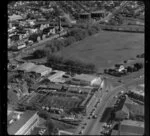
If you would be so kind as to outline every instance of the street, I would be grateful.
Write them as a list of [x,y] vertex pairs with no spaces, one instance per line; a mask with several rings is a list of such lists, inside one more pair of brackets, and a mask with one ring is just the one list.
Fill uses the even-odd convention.
[[[87,122],[87,124],[83,130],[82,136],[83,135],[99,135],[102,128],[103,123],[101,122],[100,121],[101,118],[103,113],[104,113],[104,111],[106,108],[107,107],[112,104],[113,98],[116,95],[118,95],[116,94],[122,90],[127,91],[129,85],[136,84],[138,82],[143,82],[144,78],[142,78],[138,79],[140,78],[136,79],[138,78],[128,81],[128,83],[124,84],[114,88],[113,90],[109,92],[104,94],[101,102],[97,109],[96,108],[95,115],[96,113],[98,115],[97,119],[88,119],[87,120],[88,116],[85,118],[83,122]],[[79,133],[81,130],[81,125],[76,132],[75,134],[79,134]]]

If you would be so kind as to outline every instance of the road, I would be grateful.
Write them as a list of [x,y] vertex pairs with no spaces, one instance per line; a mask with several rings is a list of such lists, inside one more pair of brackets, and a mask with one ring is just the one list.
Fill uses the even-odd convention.
[[106,17],[96,23],[101,22],[105,21],[103,22],[108,21],[114,16],[114,15],[127,5],[128,1],[123,1],[120,5],[120,6],[115,9],[114,10],[113,12],[108,14]]
[[[143,82],[144,80],[144,76],[143,78],[130,80],[129,82],[124,85],[124,84],[114,88],[112,91],[103,96],[103,98],[99,106],[95,112],[96,115],[97,113],[98,117],[97,119],[93,119],[87,120],[89,119],[85,118],[85,121],[86,119],[88,124],[86,125],[82,135],[97,135],[101,134],[99,133],[101,128],[102,128],[103,123],[99,122],[105,109],[110,105],[111,105],[111,103],[113,99],[113,98],[116,94],[122,90],[127,91],[129,85],[136,84],[136,82]],[[79,130],[78,128],[78,131],[74,134],[79,134],[79,133],[81,129]]]

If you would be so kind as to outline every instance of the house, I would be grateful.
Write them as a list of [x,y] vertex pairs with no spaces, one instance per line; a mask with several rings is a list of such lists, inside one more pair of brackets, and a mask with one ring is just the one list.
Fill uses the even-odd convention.
[[30,133],[34,128],[35,127],[38,125],[39,121],[39,116],[38,116],[36,111],[30,111],[28,110],[22,113],[18,113],[18,114],[13,112],[10,114],[9,114],[7,122],[8,122],[8,125],[7,130],[9,135],[29,135]]
[[121,71],[125,70],[125,67],[122,65],[121,64],[118,70],[119,72],[123,72]]
[[134,135],[144,135],[144,122],[139,121],[125,120],[123,121],[122,121],[119,127],[119,131],[120,135],[122,135],[126,133],[130,134],[131,136],[131,134]]

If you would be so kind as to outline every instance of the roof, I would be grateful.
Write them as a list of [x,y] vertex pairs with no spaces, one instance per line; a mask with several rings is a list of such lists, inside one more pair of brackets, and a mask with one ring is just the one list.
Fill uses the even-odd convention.
[[36,111],[30,111],[29,110],[25,111],[21,116],[20,119],[16,121],[12,124],[10,126],[9,125],[7,129],[8,133],[13,135],[14,134],[29,120],[35,113],[36,115]]
[[9,16],[10,21],[19,20],[23,19],[23,17],[19,15],[14,14],[11,16]]
[[37,66],[33,63],[23,63],[22,65],[18,67],[18,70],[23,70],[28,71],[34,67],[35,67]]
[[118,130],[112,130],[111,136],[112,135],[116,135],[114,136],[118,135]]
[[103,10],[100,10],[96,11],[91,12],[93,13],[105,13],[107,11]]
[[28,70],[31,72],[32,71],[37,73],[41,73],[47,71],[51,71],[52,69],[43,65],[36,65],[38,66],[31,68],[33,69]]
[[96,77],[91,75],[85,74],[79,74],[81,75],[77,74],[73,77],[73,79],[82,80],[90,82],[96,78]]
[[121,123],[120,128],[120,132],[125,132],[137,134],[144,134],[144,122],[139,121],[127,120],[123,120]]
[[52,71],[57,73],[54,74],[49,76],[48,78],[49,80],[53,80],[60,77],[66,73],[63,71]]
[[40,85],[39,88],[45,88],[56,89],[60,90],[61,89],[63,85],[61,84],[57,84],[51,83],[47,85]]
[[[131,136],[131,135],[135,136],[135,133],[123,132],[122,131],[119,133],[117,133],[118,136],[118,134],[122,136],[122,135],[125,136]],[[140,135],[141,136],[141,134],[136,133],[136,135]]]
[[123,105],[122,110],[124,112],[128,114],[129,114],[129,110],[126,105]]

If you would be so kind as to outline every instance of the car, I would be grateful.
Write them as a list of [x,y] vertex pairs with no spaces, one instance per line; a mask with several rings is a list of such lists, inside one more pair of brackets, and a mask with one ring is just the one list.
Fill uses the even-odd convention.
[[84,129],[86,127],[82,126],[81,128]]
[[79,134],[83,134],[83,130],[82,129],[79,133]]
[[114,98],[118,98],[117,94],[116,96],[112,97]]
[[87,123],[82,124],[85,125],[87,125]]
[[97,115],[93,115],[93,119],[96,119],[97,117]]

